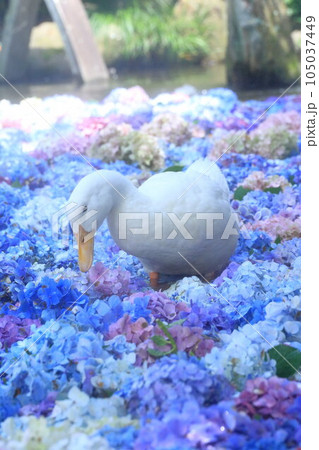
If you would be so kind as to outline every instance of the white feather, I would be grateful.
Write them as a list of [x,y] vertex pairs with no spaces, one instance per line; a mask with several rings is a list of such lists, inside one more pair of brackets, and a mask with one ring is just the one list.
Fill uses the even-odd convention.
[[[154,175],[150,178],[138,189],[134,188],[130,181],[121,175],[111,171],[101,171],[90,175],[80,182],[79,187],[75,189],[71,197],[79,203],[98,210],[98,217],[107,220],[112,237],[122,249],[138,257],[143,264],[146,270],[167,274],[176,274],[191,275],[200,273],[205,274],[213,272],[219,273],[226,265],[237,244],[238,235],[232,233],[226,240],[222,237],[229,221],[236,222],[229,200],[229,189],[225,178],[217,165],[206,159],[195,161],[185,172],[167,172]],[[197,217],[202,214],[222,214],[223,218],[214,222],[214,239],[207,238],[207,222]],[[123,214],[134,214],[138,217],[148,217],[148,234],[136,232],[141,226],[141,219],[131,223],[120,221]],[[185,227],[191,239],[186,238],[176,224],[172,219],[172,215],[179,221],[188,216]],[[161,217],[162,239],[155,235],[155,228],[159,226],[158,218]],[[102,182],[99,172],[112,183]],[[124,200],[115,190],[125,193]],[[126,234],[123,238],[123,230]]]

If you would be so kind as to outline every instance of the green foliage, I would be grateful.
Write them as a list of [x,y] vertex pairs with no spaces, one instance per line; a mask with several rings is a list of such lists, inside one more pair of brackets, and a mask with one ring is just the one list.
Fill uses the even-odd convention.
[[156,349],[149,348],[148,353],[152,356],[157,358],[175,353],[177,352],[177,346],[175,340],[169,331],[169,327],[159,320],[156,321],[156,322],[158,326],[163,332],[166,337],[166,338],[160,335],[155,335],[151,337],[152,341],[159,347],[161,347],[169,345],[170,349],[167,351],[163,351]]
[[274,194],[278,194],[278,193],[282,192],[282,188],[280,187],[271,187],[264,189],[265,192],[269,192]]
[[174,165],[169,167],[162,171],[165,172],[178,172],[183,171],[183,170],[185,166],[181,165]]
[[152,0],[151,2],[148,0],[87,0],[83,2],[89,14],[93,12],[112,13],[116,13],[117,10],[122,9],[126,9],[135,6],[144,9],[151,5],[158,10],[171,6],[172,7],[178,0]]
[[251,191],[251,189],[244,188],[243,186],[240,186],[235,190],[234,195],[234,200],[237,200],[241,201],[247,193]]
[[[233,199],[241,201],[247,193],[251,191],[251,189],[247,188],[242,187],[244,186],[240,186],[235,190]],[[282,188],[280,187],[270,187],[264,189],[265,192],[269,192],[275,194],[282,192]]]
[[168,0],[160,0],[149,2],[142,0],[136,0],[124,9],[119,9],[113,14],[103,14],[97,11],[91,15],[90,19],[93,30],[99,43],[103,50],[105,59],[109,63],[133,63],[140,65],[175,63],[183,61],[194,62],[200,62],[210,52],[209,43],[211,31],[207,24],[205,12],[199,12],[195,17],[175,17],[173,10],[174,1]]
[[290,346],[281,344],[274,347],[267,352],[270,358],[276,361],[276,375],[282,378],[287,378],[291,376],[295,373],[300,370],[301,364],[301,355],[300,351]]
[[293,21],[294,27],[299,28],[300,28],[301,18],[301,0],[285,0],[285,3],[287,7],[288,11],[288,13],[291,17]]

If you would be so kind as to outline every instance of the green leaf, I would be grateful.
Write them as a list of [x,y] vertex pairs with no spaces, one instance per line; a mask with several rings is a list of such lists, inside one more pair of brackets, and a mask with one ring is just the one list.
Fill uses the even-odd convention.
[[159,327],[167,337],[170,344],[171,344],[172,348],[170,352],[170,353],[174,353],[177,352],[177,345],[174,338],[173,337],[169,331],[167,326],[160,320],[158,319],[156,322]]
[[169,344],[169,342],[163,337],[159,335],[155,335],[151,337],[152,341],[157,345],[160,346],[164,346]]
[[280,244],[282,240],[280,236],[277,236],[276,241],[275,239],[275,244]]
[[22,186],[22,184],[17,180],[15,181],[11,184],[11,187],[17,188],[21,188]]
[[168,338],[172,338],[172,337],[169,331],[168,330],[168,326],[165,325],[162,321],[158,319],[156,322],[158,326],[164,333]]
[[276,375],[282,378],[287,378],[291,376],[295,373],[300,370],[301,364],[301,354],[299,350],[287,345],[280,344],[274,347],[267,352],[270,358],[276,361]]
[[152,356],[157,357],[155,358],[161,357],[167,354],[165,353],[167,352],[163,352],[155,349],[150,348],[146,350],[148,351],[148,353]]
[[282,191],[281,187],[271,187],[264,189],[265,192],[269,192],[274,194],[278,194],[278,193],[282,192]]
[[162,171],[164,172],[162,173],[167,172],[171,172],[169,171],[175,172],[179,172],[183,170],[185,166],[179,165],[174,165],[169,167]]
[[170,327],[177,325],[182,325],[186,320],[186,318],[182,319],[181,319],[171,322],[168,326],[168,328],[172,328]]
[[238,200],[241,201],[247,193],[251,191],[251,189],[247,189],[242,186],[240,186],[235,190],[234,195],[234,200]]
[[288,178],[289,183],[294,185],[297,184],[294,180],[294,176],[292,175],[291,174]]

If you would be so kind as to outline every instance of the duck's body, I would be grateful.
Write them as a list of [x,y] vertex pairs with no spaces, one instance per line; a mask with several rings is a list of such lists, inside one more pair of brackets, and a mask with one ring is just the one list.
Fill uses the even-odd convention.
[[[184,172],[166,172],[155,175],[148,179],[141,187],[137,188],[126,178],[112,171],[99,171],[85,177],[73,191],[70,200],[76,203],[98,211],[98,228],[106,217],[111,235],[120,248],[139,258],[147,271],[164,274],[183,275],[218,273],[224,268],[235,249],[238,237],[236,219],[230,207],[228,186],[224,177],[216,165],[207,160],[198,160]],[[91,230],[84,223],[87,233]],[[97,197],[92,199],[94,189]]]

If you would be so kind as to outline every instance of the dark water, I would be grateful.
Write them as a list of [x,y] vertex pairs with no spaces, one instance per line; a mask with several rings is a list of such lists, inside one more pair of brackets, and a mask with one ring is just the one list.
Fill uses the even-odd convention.
[[[77,96],[84,100],[102,100],[110,91],[116,87],[129,87],[137,85],[142,86],[151,97],[163,92],[169,92],[185,84],[193,86],[200,91],[217,87],[226,87],[226,70],[224,64],[217,64],[208,68],[198,67],[192,67],[169,70],[160,70],[144,72],[124,72],[113,75],[109,81],[105,83],[88,84],[82,85],[74,81],[69,81],[53,82],[49,79],[44,79],[40,82],[34,83],[13,84],[23,97],[38,97],[42,98],[58,94],[68,94]],[[243,100],[252,99],[263,99],[270,96],[279,96],[286,88],[276,89],[244,91],[237,91],[239,98]],[[21,102],[21,97],[13,88],[2,82],[0,85],[0,99],[6,99],[12,102]],[[300,86],[294,86],[286,94],[300,94]]]

